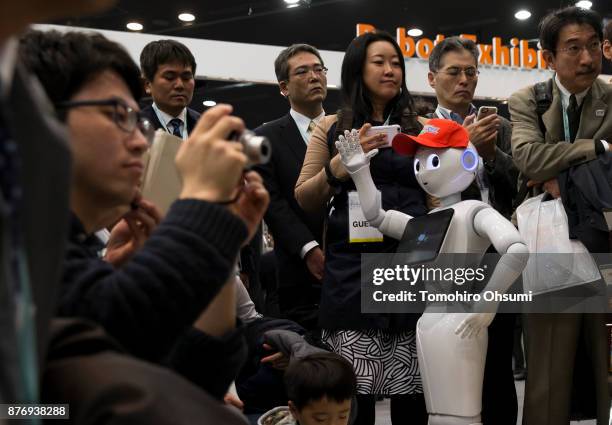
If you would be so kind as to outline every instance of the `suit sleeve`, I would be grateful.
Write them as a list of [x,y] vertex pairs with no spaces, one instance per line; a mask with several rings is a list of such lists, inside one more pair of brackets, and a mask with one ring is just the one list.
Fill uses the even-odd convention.
[[507,120],[503,120],[500,129],[496,143],[497,145],[495,164],[491,170],[486,171],[496,193],[504,193],[508,195],[512,198],[516,197],[517,187],[518,170],[511,155],[511,146],[512,128],[510,124]]
[[282,247],[288,254],[299,256],[302,248],[306,243],[317,239],[310,231],[293,209],[281,191],[279,184],[280,178],[278,171],[277,162],[284,160],[274,153],[274,136],[266,127],[260,127],[254,131],[258,134],[263,135],[269,138],[273,144],[273,150],[271,159],[268,163],[254,168],[260,173],[264,181],[264,184],[270,195],[270,203],[264,218],[274,238],[275,243]]
[[581,163],[591,160],[596,158],[595,145],[593,139],[578,139],[571,143],[564,141],[555,141],[546,144],[544,134],[540,131],[533,87],[522,90],[512,95],[508,103],[513,125],[512,136],[512,155],[518,170],[532,180],[542,182],[555,177],[562,171]]

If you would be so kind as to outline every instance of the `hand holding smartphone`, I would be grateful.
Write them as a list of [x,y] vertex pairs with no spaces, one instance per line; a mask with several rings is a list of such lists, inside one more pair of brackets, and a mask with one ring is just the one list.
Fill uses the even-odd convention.
[[402,131],[400,125],[394,124],[396,125],[376,126],[372,127],[367,130],[366,135],[367,137],[382,133],[386,135],[386,139],[387,145],[386,147],[391,147],[393,138]]
[[498,111],[497,107],[491,106],[481,106],[478,110],[476,121],[479,121],[484,118],[491,115],[496,115]]

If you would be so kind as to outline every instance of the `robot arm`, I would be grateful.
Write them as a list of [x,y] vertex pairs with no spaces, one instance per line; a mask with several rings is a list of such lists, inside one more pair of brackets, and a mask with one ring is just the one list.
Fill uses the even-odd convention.
[[[474,217],[474,229],[476,233],[490,240],[498,252],[502,255],[495,268],[484,291],[491,291],[501,293],[505,293],[522,272],[528,262],[529,252],[526,245],[522,240],[517,229],[497,211],[490,207],[479,210]],[[498,303],[491,301],[483,301],[474,307],[475,312],[467,315],[454,332],[463,338],[476,337],[484,329],[489,326],[495,315]]]
[[364,153],[359,142],[359,136],[356,129],[350,132],[346,131],[344,136],[339,136],[336,146],[340,154],[341,160],[351,177],[358,191],[361,207],[365,217],[371,225],[375,226],[384,234],[396,239],[401,239],[403,235],[407,223],[412,217],[406,214],[393,210],[386,211],[382,209],[382,204],[380,191],[375,186],[371,176],[369,165],[370,159],[378,153],[377,148],[365,154]]

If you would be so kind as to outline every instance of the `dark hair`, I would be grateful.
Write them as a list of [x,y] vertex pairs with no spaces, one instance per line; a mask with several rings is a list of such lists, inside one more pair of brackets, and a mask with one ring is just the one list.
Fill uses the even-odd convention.
[[446,38],[437,44],[433,49],[429,57],[429,70],[432,72],[437,72],[440,68],[440,64],[444,55],[449,52],[453,51],[458,52],[465,50],[472,54],[472,55],[478,65],[479,54],[477,45],[471,40],[456,36]]
[[160,65],[171,63],[179,63],[185,66],[191,66],[192,73],[195,75],[196,69],[196,64],[194,56],[186,46],[178,41],[166,39],[167,40],[159,40],[148,43],[143,49],[140,56],[140,64],[143,75],[148,81],[153,81],[155,75]]
[[21,37],[19,51],[20,59],[29,70],[38,77],[50,99],[54,104],[68,100],[86,84],[101,73],[108,70],[114,71],[124,80],[136,101],[142,96],[142,85],[138,67],[123,47],[98,33],[68,32],[49,31],[45,32],[32,30],[26,33]]
[[341,92],[344,104],[343,109],[353,110],[353,122],[360,124],[370,120],[373,112],[370,96],[363,82],[363,71],[368,47],[371,43],[379,41],[389,42],[395,49],[399,58],[402,71],[401,89],[397,96],[389,102],[384,111],[385,116],[391,114],[391,122],[399,122],[405,110],[414,111],[414,106],[412,97],[408,91],[405,81],[406,74],[405,63],[402,52],[394,38],[386,32],[378,31],[363,34],[353,39],[346,50],[341,69]]
[[290,364],[285,373],[284,379],[288,397],[299,411],[310,402],[326,397],[339,403],[352,398],[356,392],[356,377],[351,365],[347,360],[334,353],[322,352],[309,355]]
[[603,31],[603,39],[605,40],[609,40],[612,44],[612,20],[609,20]]
[[556,51],[559,35],[562,29],[569,24],[590,25],[601,40],[603,36],[601,18],[597,13],[589,9],[585,9],[577,7],[567,7],[555,11],[545,16],[541,21],[539,25],[539,38],[542,49],[548,50],[552,52]]
[[299,53],[304,52],[310,53],[317,56],[323,66],[324,64],[319,52],[315,47],[307,44],[294,44],[281,51],[275,60],[274,64],[277,81],[287,81],[289,78],[289,65],[288,63],[289,59]]

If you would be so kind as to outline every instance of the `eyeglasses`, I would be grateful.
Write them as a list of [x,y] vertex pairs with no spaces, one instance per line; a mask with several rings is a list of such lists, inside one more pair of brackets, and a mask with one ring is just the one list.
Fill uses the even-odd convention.
[[111,99],[91,100],[68,101],[55,104],[58,109],[65,109],[88,106],[113,106],[112,119],[119,129],[131,134],[138,128],[144,136],[150,145],[153,141],[155,130],[151,122],[147,119],[141,116],[139,112],[128,106],[126,102],[119,98],[109,98]]
[[321,65],[316,65],[312,67],[303,66],[305,67],[300,67],[296,69],[292,76],[299,78],[306,78],[312,71],[316,76],[320,77],[327,74],[328,69]]
[[558,51],[565,52],[569,56],[573,57],[577,57],[581,53],[584,48],[591,54],[600,53],[602,44],[599,40],[588,43],[585,45],[572,44],[564,48],[557,49],[557,53]]
[[479,75],[480,71],[474,67],[461,68],[457,67],[450,67],[443,70],[436,71],[435,73],[442,73],[446,74],[451,77],[456,78],[460,76],[462,72],[467,79],[471,79],[475,78]]

